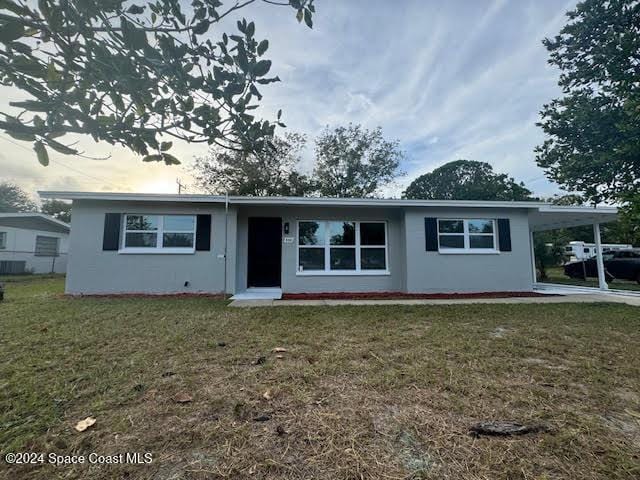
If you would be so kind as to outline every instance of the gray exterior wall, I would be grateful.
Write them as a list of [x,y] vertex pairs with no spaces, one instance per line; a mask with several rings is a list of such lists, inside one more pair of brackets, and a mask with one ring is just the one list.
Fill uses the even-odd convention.
[[[525,209],[435,208],[324,207],[270,206],[236,206],[230,208],[226,219],[227,247],[226,291],[231,294],[247,288],[247,242],[249,217],[279,217],[290,225],[290,233],[283,236],[281,274],[283,293],[322,292],[367,292],[402,291],[416,293],[510,291],[531,291],[533,277],[530,253],[528,214]],[[225,265],[225,213],[223,205],[199,203],[168,203],[74,200],[66,292],[72,294],[150,293],[219,293],[224,291]],[[328,220],[387,221],[388,275],[297,275],[297,224],[298,220]],[[127,254],[102,250],[104,216],[106,212],[164,214],[212,214],[212,250],[185,254]],[[510,218],[512,251],[493,254],[446,254],[425,251],[424,217],[455,218]],[[283,237],[292,237],[292,243],[286,243]]]
[[[224,245],[225,215],[223,206],[211,204],[157,204],[146,202],[129,203],[125,202],[74,201],[66,292],[72,294],[148,293],[152,294],[173,293],[221,293],[224,289]],[[121,254],[116,251],[102,251],[104,216],[106,212],[123,213],[175,214],[212,214],[212,251],[197,251],[192,254]],[[231,210],[229,217],[229,228],[234,229],[229,244],[228,256],[235,261],[235,211]],[[232,268],[227,273],[228,286],[235,283],[235,273]],[[189,286],[183,286],[188,280]]]
[[[290,222],[290,235],[283,235],[294,239],[292,243],[282,243],[281,288],[286,293],[323,292],[368,292],[401,291],[404,285],[405,267],[404,239],[402,233],[402,211],[397,209],[361,208],[345,208],[337,207],[329,208],[285,206],[281,207],[255,207],[241,208],[238,213],[238,220],[236,274],[236,291],[244,291],[247,287],[247,241],[249,217],[281,217],[283,223]],[[339,220],[362,221],[371,220],[387,222],[388,265],[389,275],[297,275],[297,235],[296,226],[298,220]]]
[[[512,209],[503,209],[457,208],[453,209],[418,208],[405,210],[405,235],[408,255],[406,259],[407,289],[408,293],[435,293],[509,291],[532,291],[533,283],[528,216],[526,210]],[[425,251],[425,217],[448,218],[510,218],[512,251],[493,254],[446,254]]]

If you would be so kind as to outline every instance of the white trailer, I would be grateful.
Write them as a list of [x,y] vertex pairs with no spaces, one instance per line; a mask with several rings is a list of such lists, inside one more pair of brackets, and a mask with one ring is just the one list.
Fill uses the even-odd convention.
[[[564,249],[565,253],[571,261],[584,260],[596,256],[596,247],[595,243],[589,243],[581,241],[571,241]],[[601,244],[603,253],[633,248],[633,246],[629,244]]]

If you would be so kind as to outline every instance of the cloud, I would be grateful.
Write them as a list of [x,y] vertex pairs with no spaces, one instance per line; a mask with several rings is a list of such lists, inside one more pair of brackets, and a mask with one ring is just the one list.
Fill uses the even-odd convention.
[[[565,12],[574,6],[574,0],[562,4],[555,0],[444,2],[370,0],[366,2],[319,2],[313,31],[296,22],[292,11],[261,3],[241,11],[242,15],[256,21],[256,36],[271,41],[267,57],[273,60],[272,72],[283,81],[261,88],[264,98],[258,113],[269,119],[282,107],[288,129],[309,134],[310,145],[303,158],[306,170],[312,168],[312,139],[325,127],[355,122],[370,128],[381,126],[386,137],[399,140],[407,154],[402,168],[409,174],[387,193],[397,195],[414,177],[459,157],[484,161],[522,181],[533,180],[529,185],[537,194],[552,194],[558,187],[541,178],[543,173],[535,164],[533,148],[542,141],[542,133],[535,124],[541,105],[560,93],[556,85],[558,72],[547,66],[547,53],[540,41],[546,36],[554,35],[566,21]],[[179,168],[156,164],[144,164],[127,149],[80,140],[83,148],[94,154],[112,155],[110,161],[98,162],[53,155],[53,163],[46,170],[38,165],[28,143],[17,147],[0,134],[0,177],[12,179],[33,191],[44,186],[65,189],[143,191],[176,191],[176,176],[190,183],[188,168],[194,156],[206,154],[207,147],[176,143],[173,147],[186,166]],[[0,109],[21,93],[0,86]],[[225,28],[234,29],[235,19],[230,19]]]

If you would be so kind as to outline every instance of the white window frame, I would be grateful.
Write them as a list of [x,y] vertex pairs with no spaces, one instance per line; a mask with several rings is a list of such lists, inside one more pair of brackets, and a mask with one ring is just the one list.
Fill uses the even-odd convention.
[[5,250],[7,247],[7,239],[8,235],[7,232],[3,231],[1,232],[0,233],[0,250]]
[[[315,219],[302,219],[296,221],[296,263],[295,267],[297,276],[359,276],[390,275],[389,265],[388,232],[388,228],[387,221],[373,220],[363,220],[361,221],[338,219],[319,220]],[[323,245],[300,245],[299,240],[299,224],[306,222],[325,223],[325,236]],[[329,223],[333,222],[355,223],[355,245],[331,245]],[[330,252],[331,248],[346,248],[355,249],[355,270],[330,270]],[[324,249],[324,258],[325,270],[300,270],[299,259],[300,248],[313,248]],[[376,223],[384,225],[385,237],[385,245],[361,245],[360,238],[360,223]],[[361,269],[361,250],[368,248],[384,248],[385,254],[385,263],[386,269],[382,270]]]
[[[444,254],[499,254],[497,232],[497,223],[495,219],[475,217],[473,218],[438,218],[437,222],[438,252]],[[440,247],[440,235],[445,236],[463,236],[464,240],[464,248]],[[492,221],[492,233],[469,233],[469,221]],[[440,233],[440,221],[463,221],[463,232],[459,233]],[[493,239],[493,248],[470,248],[470,236],[491,236]]]
[[[123,215],[122,232],[119,253],[126,254],[191,254],[195,253],[197,222],[197,216],[193,214],[178,213],[170,214],[142,213],[129,213]],[[157,241],[155,247],[130,247],[126,246],[126,233],[141,233],[148,232],[157,234]],[[193,233],[193,247],[163,247],[163,239],[164,233]],[[141,216],[156,217],[158,226],[157,230],[127,230],[127,216]],[[164,230],[164,219],[171,216],[188,216],[193,217],[193,231]]]

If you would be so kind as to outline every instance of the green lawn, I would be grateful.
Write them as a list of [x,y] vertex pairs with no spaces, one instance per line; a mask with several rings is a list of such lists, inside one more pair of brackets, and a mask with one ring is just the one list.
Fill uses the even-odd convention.
[[[564,272],[563,267],[553,267],[547,269],[548,280],[544,282],[591,287],[598,287],[598,280],[595,278],[588,278],[587,280],[573,279],[565,275]],[[640,284],[634,281],[620,280],[617,279],[609,282],[609,288],[614,289],[640,291]]]
[[[26,281],[7,283],[6,300],[0,304],[0,450],[67,454],[151,452],[154,460],[148,465],[12,466],[0,462],[0,477],[24,479],[330,479],[417,478],[440,479],[635,479],[640,478],[640,309],[620,304],[551,304],[435,306],[226,308],[224,301],[201,298],[64,298],[62,279],[33,277]],[[494,419],[547,424],[551,431],[518,438],[472,438],[467,431],[474,422]],[[81,434],[72,429],[77,421],[88,416],[96,417],[96,424]],[[194,400],[180,405],[171,399],[182,392]],[[278,359],[273,347],[287,348]]]

